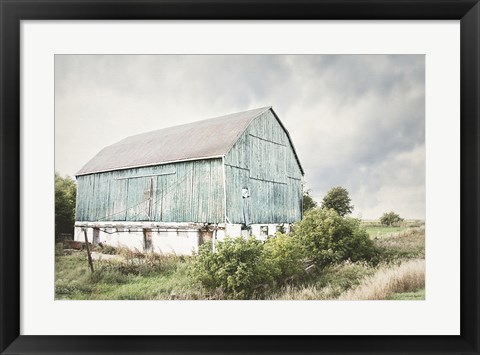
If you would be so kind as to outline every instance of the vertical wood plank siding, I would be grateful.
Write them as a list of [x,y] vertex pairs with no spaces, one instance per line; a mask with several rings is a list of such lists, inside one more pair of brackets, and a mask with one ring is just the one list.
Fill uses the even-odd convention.
[[[78,192],[76,214],[76,221],[144,221],[218,223],[224,222],[222,159],[209,159],[146,167],[77,176]],[[163,175],[149,176],[156,174],[167,174]]]
[[267,111],[254,120],[228,153],[225,158],[225,164],[227,204],[227,216],[232,223],[243,223],[243,200],[241,194],[242,187],[246,185],[249,189],[248,210],[251,224],[273,223],[291,223],[301,219],[302,193],[302,174],[287,135],[271,111]]

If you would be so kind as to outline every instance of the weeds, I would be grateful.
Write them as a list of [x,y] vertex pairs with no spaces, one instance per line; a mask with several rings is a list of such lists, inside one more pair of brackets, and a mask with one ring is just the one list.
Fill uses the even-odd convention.
[[425,260],[419,259],[405,262],[398,266],[391,268],[381,268],[372,276],[367,278],[357,287],[342,294],[338,299],[347,300],[383,300],[391,298],[394,294],[415,291],[425,287]]
[[267,296],[267,299],[294,300],[314,299],[319,300],[324,300],[335,299],[340,296],[343,292],[359,285],[364,278],[375,273],[376,268],[365,262],[358,262],[354,263],[346,261],[339,264],[328,267],[319,271],[298,283],[285,286]]
[[419,227],[421,228],[410,229],[392,236],[377,239],[374,241],[378,251],[379,262],[388,262],[392,263],[397,262],[400,260],[416,258],[425,258],[425,231],[424,227]]

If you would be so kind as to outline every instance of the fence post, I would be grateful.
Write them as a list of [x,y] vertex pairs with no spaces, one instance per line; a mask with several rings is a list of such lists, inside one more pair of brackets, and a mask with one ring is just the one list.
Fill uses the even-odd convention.
[[93,262],[91,256],[88,241],[86,228],[83,229],[84,235],[86,248],[87,252],[88,261],[92,274],[94,271]]

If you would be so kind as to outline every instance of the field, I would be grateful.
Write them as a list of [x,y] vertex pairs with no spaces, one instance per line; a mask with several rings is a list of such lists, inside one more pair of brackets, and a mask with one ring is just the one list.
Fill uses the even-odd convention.
[[95,272],[91,274],[87,263],[86,252],[80,251],[71,255],[65,256],[56,256],[56,276],[55,291],[57,299],[83,299],[126,300],[131,299],[135,300],[146,299],[175,299],[177,294],[184,299],[188,299],[201,297],[196,290],[191,287],[187,272],[190,262],[189,258],[184,258],[152,255],[140,258],[137,254],[119,251],[119,255],[123,258],[119,261],[94,261]]
[[[316,271],[300,279],[291,280],[274,288],[261,289],[252,299],[284,300],[379,299],[402,300],[420,300],[425,298],[424,257],[424,227],[402,226],[400,230],[393,230],[386,227],[368,226],[375,234],[370,233],[380,252],[375,263],[359,262],[354,263],[347,261]],[[158,300],[181,299],[224,299],[225,295],[219,290],[208,293],[192,280],[188,273],[194,257],[187,257],[148,255],[110,248],[102,252],[116,255],[111,259],[94,261],[95,272],[91,273],[87,265],[86,251],[77,251],[65,256],[61,251],[56,257],[56,272],[55,291],[56,299],[94,299],[115,300],[141,299]],[[96,257],[108,258],[96,249]]]
[[388,235],[392,235],[396,233],[402,232],[412,228],[418,228],[424,226],[424,222],[416,220],[408,220],[403,222],[397,226],[385,226],[380,224],[376,221],[364,221],[362,224],[372,238],[378,237],[376,238],[384,237]]

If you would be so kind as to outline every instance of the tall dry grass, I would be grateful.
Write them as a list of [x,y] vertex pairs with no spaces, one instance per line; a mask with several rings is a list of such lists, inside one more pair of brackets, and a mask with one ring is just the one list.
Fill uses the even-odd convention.
[[345,261],[324,269],[308,278],[299,284],[289,284],[275,290],[266,295],[262,295],[257,299],[280,300],[326,300],[337,299],[343,292],[360,284],[366,277],[374,274],[377,269],[364,262],[357,262],[353,263],[349,261]]
[[337,285],[328,285],[324,287],[319,287],[315,285],[309,285],[298,287],[287,285],[279,292],[272,294],[264,299],[271,300],[331,300],[336,298],[342,292],[341,288]]
[[398,266],[390,268],[381,268],[372,276],[367,278],[357,287],[347,291],[338,298],[344,300],[382,300],[389,299],[393,294],[403,292],[415,291],[425,287],[425,259],[415,259],[403,263]]

